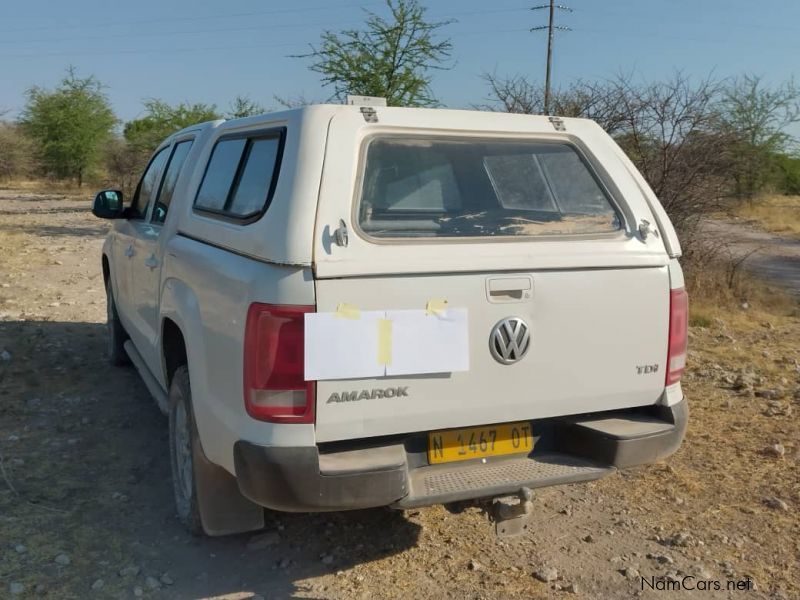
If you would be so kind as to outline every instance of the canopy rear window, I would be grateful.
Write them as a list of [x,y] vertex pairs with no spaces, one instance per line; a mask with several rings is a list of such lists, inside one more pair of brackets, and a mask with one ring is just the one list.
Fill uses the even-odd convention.
[[621,221],[607,194],[584,160],[570,144],[508,140],[380,137],[368,143],[361,196],[357,210],[359,225],[367,235],[379,238],[404,238],[533,236],[608,233],[621,229]]

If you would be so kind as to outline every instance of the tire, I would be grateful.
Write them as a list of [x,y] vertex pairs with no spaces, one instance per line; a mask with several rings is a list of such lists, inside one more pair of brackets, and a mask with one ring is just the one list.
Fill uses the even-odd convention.
[[109,280],[106,291],[107,293],[107,334],[108,338],[107,356],[111,365],[116,366],[124,366],[130,364],[130,360],[124,348],[124,343],[130,338],[120,322],[115,302],[111,283]]
[[192,411],[191,394],[188,366],[184,365],[177,368],[172,378],[169,393],[169,438],[173,488],[177,515],[184,527],[193,535],[199,536],[204,534],[200,513],[195,475],[194,450],[198,435]]

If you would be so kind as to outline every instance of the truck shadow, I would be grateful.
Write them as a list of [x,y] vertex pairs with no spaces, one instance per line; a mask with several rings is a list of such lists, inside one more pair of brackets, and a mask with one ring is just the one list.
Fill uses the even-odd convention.
[[109,226],[105,224],[100,224],[96,226],[89,226],[31,225],[12,224],[0,223],[0,232],[7,231],[17,233],[22,233],[44,237],[71,237],[83,239],[86,238],[96,238],[108,234]]
[[[105,325],[96,322],[0,321],[0,349],[10,353],[10,359],[0,362],[0,434],[18,438],[3,458],[8,478],[18,495],[0,495],[0,513],[10,516],[8,540],[36,539],[37,532],[47,531],[60,550],[72,556],[72,568],[54,570],[49,549],[41,565],[25,564],[25,571],[38,570],[47,587],[69,597],[86,595],[95,579],[103,579],[108,593],[130,596],[135,586],[146,588],[147,576],[157,580],[168,574],[160,586],[164,598],[200,598],[230,594],[242,599],[256,593],[267,597],[287,597],[297,593],[325,598],[323,583],[314,579],[403,552],[417,543],[421,527],[407,520],[402,512],[379,509],[323,514],[295,514],[267,513],[267,531],[274,532],[268,544],[251,544],[258,533],[215,538],[195,538],[185,532],[174,515],[166,421],[132,368],[114,368],[105,363]],[[31,560],[35,555],[33,542],[28,542]]]

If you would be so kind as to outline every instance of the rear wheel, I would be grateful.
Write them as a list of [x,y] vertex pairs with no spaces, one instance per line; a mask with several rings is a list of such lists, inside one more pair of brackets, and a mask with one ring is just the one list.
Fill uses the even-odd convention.
[[191,393],[188,368],[184,365],[177,368],[173,376],[169,393],[169,432],[173,487],[177,514],[179,519],[192,535],[201,535],[203,530],[199,507],[193,455],[193,449],[197,436],[191,405]]
[[107,325],[108,343],[107,354],[109,362],[115,366],[121,366],[129,364],[130,360],[124,348],[124,344],[128,337],[127,333],[120,322],[112,290],[111,282],[109,282],[106,289],[107,295]]

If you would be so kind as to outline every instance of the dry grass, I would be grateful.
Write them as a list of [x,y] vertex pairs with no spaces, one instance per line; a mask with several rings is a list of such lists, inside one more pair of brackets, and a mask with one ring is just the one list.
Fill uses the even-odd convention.
[[734,214],[743,219],[753,222],[766,231],[800,237],[800,196],[766,195],[756,199],[751,203],[744,203],[734,210]]
[[715,317],[724,317],[742,312],[742,305],[746,303],[748,309],[781,317],[798,316],[798,303],[782,289],[778,289],[765,283],[730,260],[719,258],[701,264],[696,262],[684,266],[685,278],[690,297],[690,325],[702,326]]
[[20,192],[26,192],[47,194],[60,193],[75,195],[82,195],[91,194],[94,190],[99,189],[100,184],[93,182],[84,182],[83,186],[79,188],[73,181],[50,181],[45,179],[27,180],[10,180],[0,179],[0,189],[13,190]]

